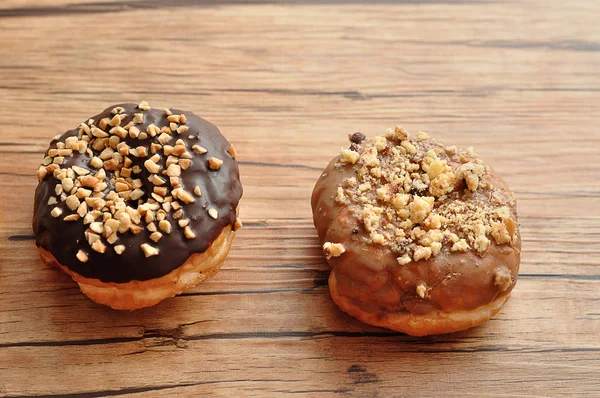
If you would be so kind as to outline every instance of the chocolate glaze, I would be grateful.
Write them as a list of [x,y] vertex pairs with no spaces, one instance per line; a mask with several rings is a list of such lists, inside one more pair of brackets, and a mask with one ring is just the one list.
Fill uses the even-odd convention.
[[[63,209],[63,216],[72,213],[63,202],[48,207],[48,199],[55,194],[55,186],[61,182],[49,175],[38,185],[35,194],[33,227],[36,237],[36,245],[50,251],[60,263],[82,276],[108,282],[124,283],[134,280],[147,280],[163,276],[182,265],[192,254],[205,252],[226,226],[235,224],[237,207],[242,194],[242,186],[239,179],[238,163],[228,152],[230,144],[214,125],[190,112],[172,109],[172,114],[186,114],[189,131],[179,135],[173,132],[172,146],[178,138],[185,141],[189,153],[193,155],[191,167],[181,173],[181,186],[191,193],[195,186],[200,186],[202,197],[195,197],[195,203],[182,204],[183,218],[189,218],[191,227],[196,235],[196,239],[187,239],[170,211],[166,218],[173,226],[171,234],[165,234],[157,244],[149,239],[150,232],[146,228],[136,236],[130,232],[120,235],[115,245],[126,245],[126,251],[118,256],[113,249],[113,245],[109,245],[103,254],[93,251],[85,239],[84,232],[87,228],[81,220],[67,222],[51,216],[50,212],[55,205]],[[120,125],[125,125],[131,121],[134,113],[144,113],[144,122],[136,125],[143,132],[151,123],[161,127],[170,124],[163,109],[139,110],[135,104],[121,104],[112,106],[93,118],[97,123],[104,117],[112,117],[111,110],[118,106],[124,107],[127,116]],[[89,166],[90,156],[76,152],[64,160],[62,168],[67,168],[75,165],[91,170],[93,175],[97,170]],[[143,171],[135,177],[142,179],[144,193],[152,192],[153,184],[147,180],[150,175],[143,164],[151,155],[148,149],[149,156],[144,158],[130,157],[134,165],[138,165]],[[149,148],[151,143],[156,142],[159,135],[142,140],[127,137],[124,141],[132,147],[143,146]],[[146,258],[140,247],[141,243],[148,243],[160,250],[158,255]],[[207,160],[213,156],[224,161],[219,170],[215,171],[209,169]],[[89,258],[85,264],[77,260],[76,253],[80,250],[86,251]],[[61,142],[70,136],[77,136],[79,128],[65,132],[60,138]],[[209,151],[205,154],[199,155],[191,149],[196,143]],[[218,210],[218,219],[212,219],[207,212],[208,207]],[[161,170],[166,170],[166,157],[159,150]],[[109,190],[114,189],[109,182],[113,172],[106,171]],[[52,140],[49,149],[56,148],[57,140]],[[137,207],[137,201],[130,201],[128,206]],[[139,226],[146,227],[143,219]],[[172,189],[167,179],[167,186]]]
[[[339,156],[331,161],[315,185],[311,200],[314,224],[321,244],[328,242],[343,243],[345,251],[342,255],[328,260],[336,275],[337,291],[365,311],[376,314],[395,313],[423,314],[441,310],[446,312],[472,310],[509,294],[514,287],[514,283],[505,291],[499,291],[494,284],[494,275],[497,270],[507,269],[515,281],[519,271],[521,241],[520,236],[515,246],[491,244],[485,256],[480,256],[472,249],[466,252],[452,252],[447,241],[439,255],[426,260],[417,261],[401,266],[396,259],[398,255],[385,246],[369,243],[369,237],[362,222],[355,217],[360,208],[357,204],[340,204],[335,201],[338,186],[347,178],[355,176],[362,165],[340,162]],[[510,209],[511,217],[517,221],[516,204],[510,201],[508,185],[491,169],[491,187],[500,189],[502,199]],[[455,192],[454,197],[465,201],[482,202],[490,201],[490,188],[474,194]],[[430,289],[426,299],[416,296],[416,286],[423,281]],[[457,191],[465,187],[457,186]],[[454,169],[458,164],[451,164]]]

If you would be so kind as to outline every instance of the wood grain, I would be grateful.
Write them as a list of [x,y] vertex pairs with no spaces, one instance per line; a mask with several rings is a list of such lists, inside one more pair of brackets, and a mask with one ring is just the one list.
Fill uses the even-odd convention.
[[[593,1],[388,1],[366,2],[319,1],[63,0],[4,0],[0,5],[0,279],[0,396],[278,396],[289,394],[320,397],[341,396],[591,396],[600,395],[600,30],[600,3]],[[311,220],[309,194],[321,170],[346,141],[346,133],[362,131],[371,136],[394,124],[427,131],[446,142],[475,148],[517,191],[523,239],[521,275],[510,302],[496,318],[475,330],[444,336],[416,338],[364,325],[343,314],[331,301],[327,288],[328,267],[323,262]],[[30,224],[36,168],[50,138],[113,103],[146,99],[153,105],[190,109],[218,125],[238,149],[245,192],[241,212],[245,224],[222,271],[213,280],[155,307],[134,312],[117,312],[91,303],[66,276],[44,266],[37,256]]]

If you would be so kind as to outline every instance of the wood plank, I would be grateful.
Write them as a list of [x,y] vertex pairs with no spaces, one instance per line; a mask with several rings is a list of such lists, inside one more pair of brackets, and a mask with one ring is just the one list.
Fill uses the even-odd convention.
[[[323,396],[348,395],[371,396],[375,390],[383,396],[408,395],[433,395],[442,390],[449,395],[488,396],[544,396],[549,392],[571,395],[583,390],[593,395],[598,393],[598,354],[594,351],[558,352],[551,350],[545,352],[505,351],[501,348],[489,350],[442,350],[422,344],[404,343],[393,337],[376,338],[324,336],[318,339],[288,338],[259,338],[244,340],[226,340],[214,339],[183,342],[172,339],[150,339],[144,343],[130,342],[84,347],[69,347],[11,348],[6,352],[14,367],[6,386],[10,390],[20,389],[24,394],[89,394],[95,396],[118,395],[133,392],[162,393],[165,389],[172,394],[227,396],[241,394],[251,396],[280,396],[286,393],[306,394],[319,393]],[[26,385],[21,384],[24,377],[31,381]],[[72,386],[73,376],[77,375],[77,383]],[[61,354],[57,363],[57,352]]]
[[[322,335],[393,335],[407,342],[435,342],[439,345],[455,341],[464,349],[494,345],[529,350],[548,349],[562,350],[575,347],[581,348],[600,349],[597,335],[600,331],[600,320],[597,309],[599,286],[597,281],[574,281],[560,278],[534,277],[522,278],[507,308],[486,325],[471,331],[445,336],[419,339],[365,325],[343,314],[330,299],[323,276],[305,271],[297,272],[272,270],[273,280],[269,284],[259,283],[266,273],[249,275],[239,270],[227,270],[208,283],[152,308],[136,311],[132,313],[113,311],[95,304],[80,294],[63,276],[57,277],[56,273],[46,276],[61,279],[63,283],[49,284],[27,290],[16,286],[0,295],[4,310],[1,321],[3,327],[0,347],[83,346],[111,343],[111,339],[142,340],[157,331],[164,334],[176,333],[185,339],[203,339],[218,336],[231,339],[269,336],[317,338]],[[226,285],[237,285],[236,291],[231,291]],[[297,280],[294,284],[289,282],[293,277]],[[160,314],[170,314],[166,318]]]

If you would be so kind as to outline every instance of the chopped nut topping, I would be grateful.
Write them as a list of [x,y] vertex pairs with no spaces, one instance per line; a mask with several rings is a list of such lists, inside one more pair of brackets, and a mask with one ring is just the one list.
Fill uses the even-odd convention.
[[170,234],[172,229],[171,224],[169,221],[165,220],[161,220],[159,223],[159,226],[160,230],[161,230],[167,234]]
[[86,169],[82,168],[84,167],[75,166],[71,166],[71,167],[75,173],[76,172],[78,175],[83,176],[91,173],[90,172],[88,169]]
[[106,245],[99,239],[96,239],[91,246],[91,248],[95,251],[100,253],[104,253],[106,249]]
[[69,177],[62,179],[62,187],[64,192],[70,193],[71,191],[74,187],[74,182],[72,178],[67,178]]
[[90,229],[94,232],[101,235],[104,230],[104,226],[102,222],[94,222],[90,224]]
[[95,177],[87,175],[84,176],[80,178],[80,179],[82,186],[87,187],[93,188],[94,187],[99,183],[99,179]]
[[39,183],[40,182],[45,178],[48,173],[44,167],[39,167],[41,168],[37,170],[37,175]]
[[143,101],[142,100],[138,106],[139,109],[144,110],[150,110],[150,107],[148,103],[149,102]]
[[233,229],[235,232],[243,227],[243,224],[241,220],[237,219],[234,224]]
[[197,144],[192,146],[192,150],[199,154],[203,154],[207,153],[207,149]]
[[346,251],[343,245],[339,243],[326,242],[323,246],[323,252],[327,259],[328,260],[329,260],[333,257],[338,257]]
[[509,289],[513,282],[511,274],[509,268],[503,267],[496,271],[494,277],[494,285],[497,287],[499,291],[503,292]]
[[223,161],[217,158],[213,157],[208,160],[210,170],[216,170],[220,169],[220,168],[223,163]]
[[163,235],[159,232],[152,232],[154,233],[150,234],[149,238],[155,242],[157,242],[161,239]]
[[187,225],[184,229],[184,234],[187,239],[194,239],[196,236],[192,229],[188,226]]
[[79,250],[76,255],[76,258],[81,262],[86,263],[88,260],[88,256],[84,251],[80,250]]
[[172,136],[168,134],[164,133],[161,133],[159,137],[158,136],[158,141],[163,145],[171,141],[172,140]]
[[90,161],[90,166],[98,169],[102,167],[103,166],[103,162],[100,158],[95,156]]
[[416,286],[416,291],[417,295],[421,298],[425,298],[427,290],[426,284],[422,282]]
[[342,160],[348,163],[354,164],[359,160],[360,156],[358,152],[351,150],[347,149],[343,149],[342,148],[341,153]]
[[414,254],[414,260],[417,261],[424,259],[426,259],[425,260],[430,258],[432,254],[432,249],[429,247],[425,247],[419,246],[415,249]]
[[176,177],[181,175],[181,169],[179,165],[175,164],[172,164],[168,166],[167,171],[167,175],[170,177]]
[[412,261],[411,257],[407,254],[406,254],[401,257],[398,257],[397,260],[400,265],[405,265],[411,262]]
[[157,229],[156,225],[152,222],[151,222],[147,224],[147,229],[151,232],[156,232],[157,230]]
[[195,202],[195,200],[192,195],[188,192],[181,188],[177,188],[172,191],[173,197],[182,201],[187,204]]
[[[195,238],[190,218],[183,218],[185,204],[194,203],[202,194],[200,187],[192,185],[193,195],[183,187],[182,175],[193,166],[191,150],[203,155],[208,151],[200,145],[190,145],[189,140],[200,142],[199,133],[191,133],[185,114],[174,115],[166,108],[168,124],[162,119],[160,123],[144,125],[144,111],[151,109],[147,102],[143,101],[138,106],[140,112],[127,112],[126,107],[113,107],[97,122],[91,119],[72,132],[56,137],[36,173],[39,181],[49,177],[55,179],[55,185],[47,199],[47,205],[51,207],[51,215],[64,221],[81,222],[85,227],[85,240],[94,251],[104,253],[108,245],[112,245],[117,254],[122,254],[127,246],[116,245],[122,235],[131,233],[136,236],[147,229],[149,233],[140,235],[147,241],[139,245],[146,256],[158,255],[159,251],[151,242],[158,242],[172,232],[172,228],[179,228],[189,240]],[[217,170],[222,166],[223,160],[213,157],[208,160],[209,169]],[[77,253],[77,258],[85,263],[89,252],[84,249]],[[206,209],[210,217],[218,219],[217,209]],[[141,179],[147,176],[146,169],[150,174],[147,180],[154,185],[150,188]],[[236,156],[235,149],[232,145],[227,151],[232,157]],[[187,140],[174,136],[173,131],[186,136]],[[242,223],[238,221],[232,226],[235,231]],[[83,159],[72,155],[82,153]],[[124,123],[129,116],[131,121]]]
[[144,165],[149,172],[152,173],[157,173],[160,171],[161,167],[161,166],[155,163],[152,159],[149,159],[144,162]]
[[71,195],[66,198],[66,204],[68,208],[72,211],[76,211],[77,207],[78,208],[80,204],[80,202],[76,195]]
[[235,158],[237,155],[237,153],[234,146],[232,145],[231,145],[228,150],[227,152],[231,155],[231,157],[235,159]]
[[[502,193],[502,187],[492,187],[488,168],[472,150],[460,151],[455,147],[445,147],[429,137],[426,133],[420,132],[414,138],[399,126],[368,142],[363,139],[351,143],[351,149],[342,149],[337,166],[341,168],[352,168],[356,174],[344,180],[337,190],[334,200],[340,205],[346,206],[361,223],[367,233],[370,242],[386,246],[395,254],[400,265],[431,258],[444,250],[455,252],[473,250],[483,256],[491,244],[490,238],[497,244],[514,244],[517,240],[518,229],[511,216],[509,195]],[[489,197],[496,198],[490,202]]]
[[159,253],[159,249],[156,248],[146,243],[144,243],[140,246],[146,258],[147,256],[147,258],[153,256],[160,254]]

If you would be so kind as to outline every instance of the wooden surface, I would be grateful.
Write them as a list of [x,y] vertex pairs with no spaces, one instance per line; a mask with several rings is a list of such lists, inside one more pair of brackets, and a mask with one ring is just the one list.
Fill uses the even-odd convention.
[[[136,396],[342,396],[600,396],[600,33],[598,1],[373,1],[289,1],[219,2],[183,0],[3,0],[0,11],[0,396],[71,395],[89,397],[129,394]],[[346,141],[346,133],[361,131],[371,136],[394,124],[424,130],[446,142],[474,148],[504,176],[518,196],[523,245],[521,275],[510,302],[493,321],[472,330],[445,336],[414,338],[359,323],[338,310],[330,298],[326,285],[328,269],[322,258],[312,224],[309,198],[315,178]],[[44,266],[37,256],[30,224],[36,170],[50,138],[114,103],[144,99],[155,105],[189,109],[217,124],[238,150],[245,192],[240,212],[245,224],[222,271],[213,280],[155,307],[130,313],[114,311],[91,303],[68,277]]]

